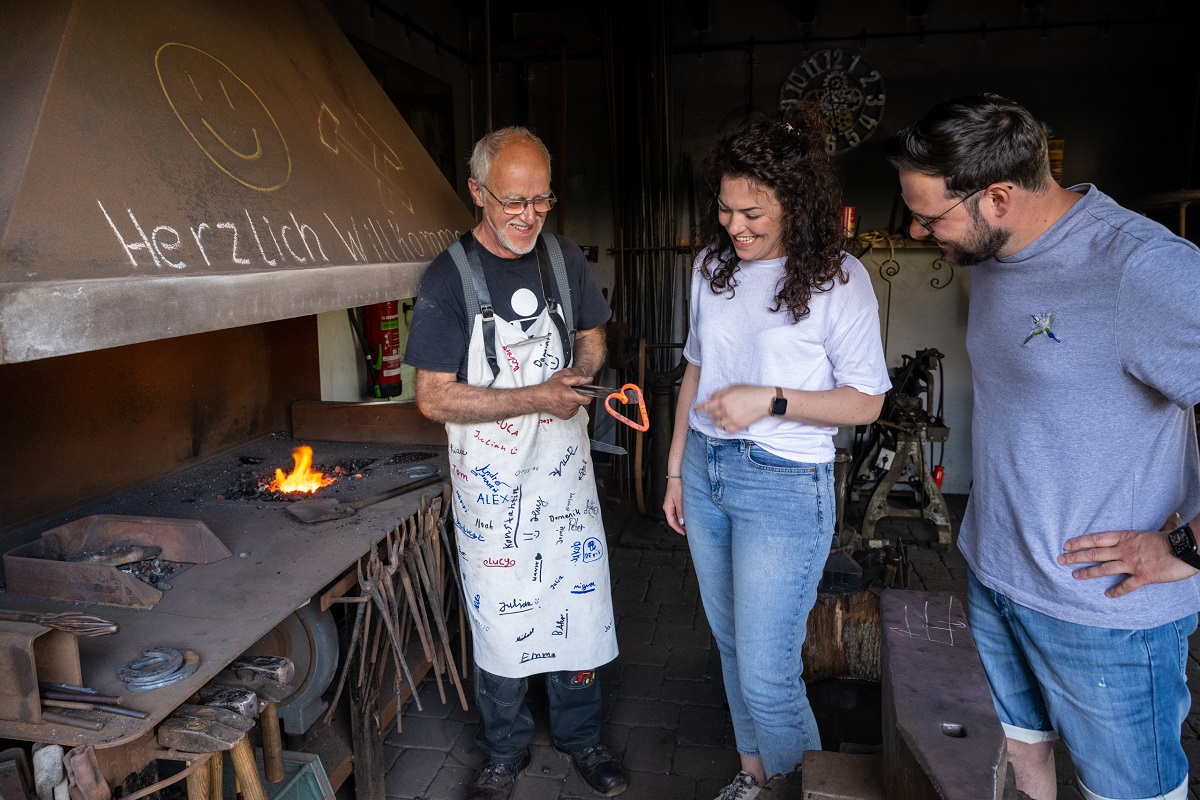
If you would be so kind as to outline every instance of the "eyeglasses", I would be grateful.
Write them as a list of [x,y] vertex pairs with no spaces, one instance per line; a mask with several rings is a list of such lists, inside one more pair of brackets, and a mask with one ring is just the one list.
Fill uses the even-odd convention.
[[934,217],[926,218],[910,210],[910,214],[915,221],[929,232],[933,233],[933,225],[944,218],[959,206],[966,202],[967,200],[985,190],[988,187],[983,187],[972,192],[964,197],[957,203],[952,206],[944,212]]
[[536,213],[547,213],[558,201],[553,192],[546,196],[529,199],[518,199],[502,200],[483,184],[478,184],[494,199],[499,203],[506,214],[514,216],[523,214],[526,208],[532,205]]

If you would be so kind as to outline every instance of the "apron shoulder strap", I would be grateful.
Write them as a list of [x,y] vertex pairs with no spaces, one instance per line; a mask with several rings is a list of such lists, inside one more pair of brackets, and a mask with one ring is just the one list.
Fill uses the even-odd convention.
[[[538,246],[545,258],[539,259],[539,265],[542,272],[543,289],[548,306],[553,299],[561,309],[565,326],[557,315],[551,315],[560,331],[564,352],[564,363],[569,366],[572,361],[576,330],[573,317],[573,306],[563,253],[557,235],[544,230],[538,238]],[[550,263],[553,273],[553,283],[547,274],[546,260]],[[556,294],[551,287],[557,287]]]
[[463,288],[466,308],[467,332],[469,340],[472,331],[475,317],[480,314],[483,318],[483,342],[486,356],[494,379],[499,373],[494,334],[495,329],[494,310],[491,301],[490,294],[476,248],[476,244],[472,234],[468,232],[451,244],[448,249],[455,264],[458,269]]

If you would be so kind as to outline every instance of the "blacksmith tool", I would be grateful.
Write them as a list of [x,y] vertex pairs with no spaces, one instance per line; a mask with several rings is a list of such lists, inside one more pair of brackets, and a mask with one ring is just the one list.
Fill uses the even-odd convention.
[[258,656],[239,657],[231,663],[230,670],[241,680],[253,687],[263,702],[259,711],[261,744],[263,752],[264,770],[267,780],[272,783],[279,783],[284,777],[282,738],[278,709],[278,703],[292,694],[295,688],[289,685],[296,673],[293,660],[282,656]]
[[[208,684],[200,690],[199,695],[203,705],[226,709],[252,720],[259,712],[259,697],[251,690],[239,687]],[[223,800],[223,759],[219,753],[215,753],[209,760],[207,767],[210,798],[196,798],[196,800]],[[189,789],[200,795],[201,785],[193,787],[189,783]],[[196,780],[197,784],[202,784],[203,776]]]
[[[572,387],[578,393],[604,400],[604,408],[610,416],[636,430],[643,432],[649,429],[649,423],[644,394],[640,388],[634,383],[626,383],[620,389],[590,384],[579,385]],[[615,400],[627,404],[637,403],[640,416],[639,421],[635,422],[620,412],[610,402]]]
[[117,633],[121,629],[115,622],[101,617],[75,612],[51,613],[23,612],[0,610],[0,620],[32,623],[58,630],[83,636],[97,636]]
[[335,497],[320,497],[308,498],[291,503],[287,508],[288,513],[302,523],[314,523],[330,521],[351,517],[356,514],[358,510],[421,488],[436,484],[442,480],[439,472],[428,477],[403,484],[385,492],[354,501],[344,502]]
[[[255,722],[227,709],[209,706],[184,704],[159,726],[157,737],[160,746],[185,753],[206,754],[229,751],[244,800],[266,800],[266,795],[262,785],[247,734]],[[208,770],[199,769],[189,777],[189,795],[194,791],[198,796],[202,785],[204,794],[208,793]],[[199,785],[192,791],[191,786],[193,777]]]
[[96,720],[86,719],[48,710],[43,710],[41,714],[44,723],[67,726],[86,730],[97,731],[103,730],[105,723],[100,720]]
[[195,652],[167,647],[158,647],[145,650],[141,658],[135,660],[125,667],[118,670],[118,677],[125,681],[130,691],[146,691],[171,685],[187,678],[196,672],[200,664],[200,657]]

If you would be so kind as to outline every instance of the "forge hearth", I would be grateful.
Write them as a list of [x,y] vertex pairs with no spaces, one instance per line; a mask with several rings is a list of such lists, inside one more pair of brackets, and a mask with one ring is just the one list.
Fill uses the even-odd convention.
[[[436,458],[438,453],[428,450],[407,450],[395,453],[384,459],[370,458],[354,458],[334,463],[327,460],[314,461],[312,469],[334,479],[332,483],[313,492],[286,492],[273,489],[272,484],[276,478],[273,465],[264,464],[260,458],[243,456],[238,459],[240,464],[256,466],[256,470],[244,470],[238,477],[236,483],[220,495],[218,499],[263,501],[270,502],[294,502],[309,497],[354,494],[354,483],[370,477],[377,469],[412,464]],[[321,458],[321,445],[317,445],[317,459]]]
[[102,514],[85,517],[47,531],[35,541],[5,553],[3,559],[7,591],[32,597],[144,609],[152,609],[164,595],[162,590],[115,566],[69,559],[79,554],[96,553],[108,548],[137,546],[157,548],[162,559],[189,564],[210,564],[233,555],[200,520]]
[[[148,713],[145,719],[109,717],[102,732],[0,720],[0,737],[55,742],[66,745],[93,744],[99,749],[137,741],[235,658],[246,652],[300,608],[317,606],[309,601],[353,574],[354,564],[402,520],[417,512],[423,497],[442,491],[434,486],[359,509],[351,518],[305,525],[288,514],[288,504],[260,498],[231,499],[225,495],[247,471],[257,476],[292,463],[291,453],[302,442],[277,433],[64,513],[8,532],[4,547],[19,548],[40,540],[46,531],[99,514],[191,519],[207,527],[232,556],[211,563],[194,565],[170,580],[172,586],[151,609],[105,605],[101,615],[120,626],[118,635],[78,639],[84,683],[102,693],[121,695],[127,690],[117,671],[141,655],[145,648],[165,646],[197,653],[201,661],[197,673],[183,682],[128,699],[131,707]],[[313,444],[317,462],[326,465],[372,463],[325,489],[347,503],[377,495],[412,481],[407,472],[414,461],[424,461],[448,475],[449,467],[445,449],[391,444],[318,441]],[[0,608],[22,612],[51,613],[81,610],[79,603],[15,592],[10,576],[0,596]]]

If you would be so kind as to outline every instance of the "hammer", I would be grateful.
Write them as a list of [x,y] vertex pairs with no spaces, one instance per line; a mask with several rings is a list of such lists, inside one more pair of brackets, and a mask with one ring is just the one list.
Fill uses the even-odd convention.
[[265,776],[270,783],[278,783],[284,779],[282,738],[277,703],[292,694],[294,688],[288,684],[295,677],[295,667],[291,659],[281,656],[242,656],[231,663],[227,672],[218,676],[217,680],[223,682],[231,673],[241,685],[254,691],[263,702],[260,713],[260,730]]
[[[184,753],[216,753],[229,750],[236,776],[242,788],[244,800],[267,800],[258,772],[251,747],[246,735],[254,724],[252,720],[226,709],[209,706],[184,704],[178,707],[174,713],[160,724],[157,735],[159,746]],[[207,784],[208,770],[200,770],[192,774],[200,779],[200,786]],[[189,793],[200,793],[200,788],[193,789],[189,780]]]
[[[226,709],[252,720],[258,713],[258,699],[254,691],[232,686],[219,686],[211,684],[201,688],[198,694],[203,705]],[[219,753],[211,758],[209,764],[210,800],[223,800],[223,761]]]

